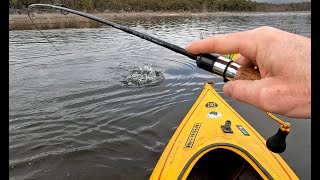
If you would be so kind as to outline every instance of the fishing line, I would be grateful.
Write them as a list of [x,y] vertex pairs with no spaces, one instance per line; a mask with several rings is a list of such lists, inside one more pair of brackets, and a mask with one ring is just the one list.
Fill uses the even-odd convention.
[[[171,50],[175,52],[186,56],[193,60],[195,60],[198,67],[202,69],[220,76],[224,78],[225,81],[241,79],[247,79],[249,80],[260,79],[261,77],[259,72],[247,67],[243,67],[240,65],[227,58],[215,53],[199,54],[198,55],[190,53],[184,48],[178,46],[162,40],[143,33],[137,31],[130,28],[113,22],[108,20],[97,17],[93,15],[71,9],[69,9],[64,6],[58,6],[47,4],[32,4],[27,7],[31,9],[36,8],[46,8],[60,10],[62,14],[72,13],[96,21],[123,31],[141,38],[161,46]],[[228,63],[229,61],[233,62]]]
[[[71,13],[102,23],[136,36],[171,50],[175,52],[186,56],[196,61],[198,67],[202,69],[220,76],[223,77],[224,81],[226,82],[230,80],[257,80],[261,79],[260,73],[258,69],[254,69],[242,66],[238,64],[232,60],[215,53],[203,54],[198,55],[189,53],[183,48],[143,33],[137,31],[125,26],[85,13],[67,8],[63,5],[58,6],[47,4],[32,4],[27,7],[30,8],[51,8],[60,10],[61,13],[65,15]],[[268,149],[276,153],[281,153],[285,150],[286,146],[285,141],[286,136],[290,133],[291,127],[289,123],[285,122],[274,116],[270,112],[266,112],[268,116],[280,124],[279,130],[275,135],[270,137],[266,142]],[[231,56],[230,58],[235,58],[235,56]]]
[[40,32],[45,39],[54,47],[56,51],[60,51],[53,45],[54,44],[49,41],[49,40],[44,34],[38,27],[34,22],[30,16],[29,12],[28,10],[28,14],[27,12],[29,18],[38,31],[40,31]]

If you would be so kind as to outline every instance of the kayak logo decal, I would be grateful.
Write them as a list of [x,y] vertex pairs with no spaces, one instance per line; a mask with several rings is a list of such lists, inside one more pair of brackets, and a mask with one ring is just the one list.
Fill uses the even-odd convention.
[[187,140],[185,144],[185,148],[192,148],[193,145],[195,140],[200,128],[202,123],[195,123],[191,131]]
[[239,130],[246,136],[250,136],[248,132],[240,125],[236,125]]
[[208,118],[219,118],[223,115],[219,112],[215,111],[213,111],[209,112],[206,116]]
[[218,107],[218,104],[215,102],[208,102],[208,104],[207,102],[205,106],[208,108],[213,108]]

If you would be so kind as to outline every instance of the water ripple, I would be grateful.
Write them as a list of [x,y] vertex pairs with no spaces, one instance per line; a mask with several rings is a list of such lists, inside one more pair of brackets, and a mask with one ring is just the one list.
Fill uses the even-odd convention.
[[[223,95],[222,88],[224,83],[222,78],[198,68],[195,62],[187,57],[131,35],[107,26],[102,26],[98,28],[42,30],[52,44],[48,44],[39,31],[9,31],[9,179],[148,179],[157,161],[177,127],[199,95],[206,81],[214,81],[214,88]],[[123,23],[137,30],[182,47],[193,41],[217,34],[249,29],[262,25],[268,25],[275,26],[310,37],[310,14],[282,14],[276,13],[264,15],[245,14],[237,16],[221,16],[185,18],[179,17],[161,18],[128,22]],[[164,78],[158,83],[153,86],[145,86],[138,88],[127,86],[123,86],[122,81],[134,70],[146,66],[155,71],[162,73]],[[231,99],[225,99],[232,104],[236,102]],[[52,45],[58,48],[57,52]]]

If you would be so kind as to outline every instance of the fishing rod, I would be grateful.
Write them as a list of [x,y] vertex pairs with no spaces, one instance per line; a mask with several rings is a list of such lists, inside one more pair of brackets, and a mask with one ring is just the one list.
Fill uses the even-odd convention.
[[[102,23],[123,31],[141,38],[159,45],[178,53],[186,56],[196,61],[197,66],[202,69],[220,76],[224,79],[225,82],[232,80],[257,80],[262,79],[258,70],[242,66],[238,64],[232,60],[215,53],[194,55],[188,52],[185,49],[173,44],[164,41],[146,34],[136,31],[127,27],[92,15],[78,11],[67,8],[63,5],[39,4],[32,4],[27,7],[30,8],[50,8],[60,10],[61,13],[65,15],[71,13]],[[269,112],[265,112],[268,116],[280,124],[280,126],[277,133],[269,138],[266,142],[268,149],[276,153],[282,153],[286,148],[286,144],[285,140],[291,129],[290,123],[285,122],[274,116]]]
[[261,78],[258,70],[253,69],[246,67],[244,67],[229,59],[218,54],[213,53],[207,54],[201,54],[197,55],[189,53],[183,48],[143,33],[137,31],[129,28],[125,26],[112,22],[108,20],[97,17],[90,14],[85,13],[71,9],[67,8],[63,5],[39,4],[32,4],[27,7],[31,9],[34,8],[48,8],[60,10],[61,13],[65,15],[71,13],[99,22],[123,31],[164,47],[178,53],[186,56],[196,61],[197,66],[200,68],[215,74],[223,78],[225,82],[232,80],[240,80],[238,79],[247,80],[257,80]]

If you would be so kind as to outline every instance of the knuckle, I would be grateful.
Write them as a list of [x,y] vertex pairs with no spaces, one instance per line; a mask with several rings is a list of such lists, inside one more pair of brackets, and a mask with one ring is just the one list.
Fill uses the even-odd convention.
[[268,33],[273,31],[275,29],[273,27],[267,26],[262,26],[256,29],[256,30],[261,33]]

